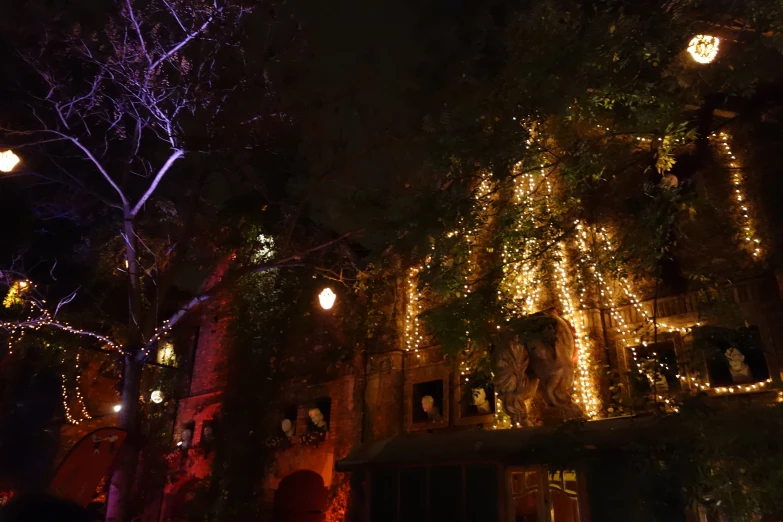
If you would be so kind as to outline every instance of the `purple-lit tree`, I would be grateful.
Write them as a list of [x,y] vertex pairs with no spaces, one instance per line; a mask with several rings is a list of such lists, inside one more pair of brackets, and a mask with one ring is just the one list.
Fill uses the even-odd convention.
[[[198,291],[188,296],[171,296],[177,269],[183,267],[199,240],[197,228],[186,228],[178,240],[155,241],[141,224],[157,202],[166,213],[167,201],[163,195],[197,194],[190,202],[199,207],[199,164],[188,159],[209,154],[220,133],[231,134],[225,121],[263,123],[257,112],[230,120],[242,111],[232,98],[248,91],[247,78],[236,72],[236,62],[246,62],[237,36],[253,13],[243,6],[223,2],[193,2],[182,0],[123,0],[93,30],[74,24],[63,38],[45,31],[37,51],[23,53],[23,59],[37,75],[42,92],[14,120],[1,128],[4,145],[17,150],[35,177],[62,184],[73,193],[87,195],[102,203],[115,227],[115,244],[121,256],[119,275],[126,280],[128,321],[120,327],[95,328],[110,321],[97,317],[84,326],[59,320],[64,309],[79,295],[76,291],[53,305],[32,288],[34,283],[20,266],[8,267],[3,273],[4,281],[30,315],[2,325],[13,333],[51,327],[94,339],[123,356],[122,406],[118,425],[134,433],[137,427],[142,369],[148,357],[154,356],[159,338],[176,326],[189,312],[249,274],[302,264],[305,256],[328,247],[344,238],[313,240],[294,249],[290,232],[271,258],[251,255],[253,248],[237,249],[221,245],[199,260],[203,278]],[[107,520],[118,522],[126,519],[129,493],[138,459],[138,450],[130,445],[111,479]],[[261,74],[260,89],[269,87]],[[213,277],[216,266],[221,266],[219,277]],[[265,92],[253,93],[263,100]]]

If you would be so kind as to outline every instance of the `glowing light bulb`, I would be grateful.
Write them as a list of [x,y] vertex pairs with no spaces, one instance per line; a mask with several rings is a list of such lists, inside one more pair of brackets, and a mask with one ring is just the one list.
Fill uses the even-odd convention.
[[336,299],[336,294],[330,289],[332,288],[327,287],[318,295],[320,304],[324,310],[328,310],[332,308],[334,304]]
[[122,408],[121,404],[117,404],[113,406],[113,411],[116,412],[120,412]]
[[20,161],[20,158],[10,150],[5,150],[7,151],[0,152],[0,171],[6,173],[11,172]]
[[151,393],[150,397],[151,401],[156,404],[160,404],[163,400],[163,395],[161,391],[159,390],[155,390]]
[[687,48],[688,52],[696,62],[703,64],[711,63],[717,56],[719,48],[720,39],[716,37],[708,35],[696,35],[691,40]]

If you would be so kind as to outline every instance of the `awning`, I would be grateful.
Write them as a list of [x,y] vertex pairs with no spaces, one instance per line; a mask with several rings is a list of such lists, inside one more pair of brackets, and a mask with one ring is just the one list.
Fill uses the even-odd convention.
[[336,463],[336,470],[341,473],[375,467],[477,462],[495,462],[515,465],[530,464],[567,464],[588,452],[600,449],[615,448],[631,442],[638,443],[651,437],[651,418],[624,417],[613,419],[567,424],[554,428],[540,428],[497,430],[466,430],[453,432],[410,434],[364,444],[356,448],[345,458]]

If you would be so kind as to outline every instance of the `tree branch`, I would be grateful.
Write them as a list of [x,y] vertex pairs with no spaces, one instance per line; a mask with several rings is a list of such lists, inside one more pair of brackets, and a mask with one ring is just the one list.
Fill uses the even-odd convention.
[[163,177],[167,172],[175,161],[184,156],[184,151],[181,149],[177,149],[172,153],[158,172],[145,193],[139,200],[135,206],[130,212],[130,217],[135,217],[149,198],[154,192]]
[[343,234],[339,237],[278,261],[272,264],[260,265],[252,265],[238,270],[224,278],[207,290],[191,299],[179,309],[165,322],[163,327],[159,328],[147,342],[147,346],[156,341],[170,329],[189,312],[221,291],[246,275],[277,269],[306,266],[301,263],[290,263],[300,259],[305,255],[328,247],[360,232],[356,231]]
[[131,3],[131,0],[126,0],[126,3],[128,10],[129,17],[134,26],[143,52],[149,64],[152,60],[147,50],[141,30],[139,25],[135,17]]
[[[181,41],[171,49],[156,60],[149,66],[148,74],[151,74],[159,65],[177,52],[207,28],[214,18],[216,14],[212,14],[199,28],[189,34]],[[215,12],[218,13],[223,10],[219,9]]]
[[122,347],[117,343],[111,339],[98,333],[89,331],[76,329],[66,324],[53,321],[43,318],[17,322],[4,322],[0,323],[0,328],[6,329],[27,328],[36,329],[41,327],[48,326],[55,328],[77,335],[92,337],[101,341],[117,349],[122,352]]

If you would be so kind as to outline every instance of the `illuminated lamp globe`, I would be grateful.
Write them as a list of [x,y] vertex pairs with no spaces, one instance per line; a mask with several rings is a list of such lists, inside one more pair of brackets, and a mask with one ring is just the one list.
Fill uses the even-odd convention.
[[0,171],[6,173],[11,172],[14,168],[20,161],[19,157],[10,150],[5,150],[7,151],[0,152]]
[[117,404],[113,406],[113,411],[116,412],[120,412],[122,408],[123,407],[119,404]]
[[163,395],[161,391],[159,390],[154,390],[151,394],[150,398],[152,402],[156,404],[160,404],[163,400]]
[[719,49],[720,39],[716,37],[708,35],[696,35],[691,40],[687,48],[687,51],[696,62],[703,64],[711,63],[716,58]]
[[330,289],[332,288],[326,287],[319,295],[319,301],[321,306],[324,310],[328,310],[332,308],[334,304],[336,299],[336,294]]

